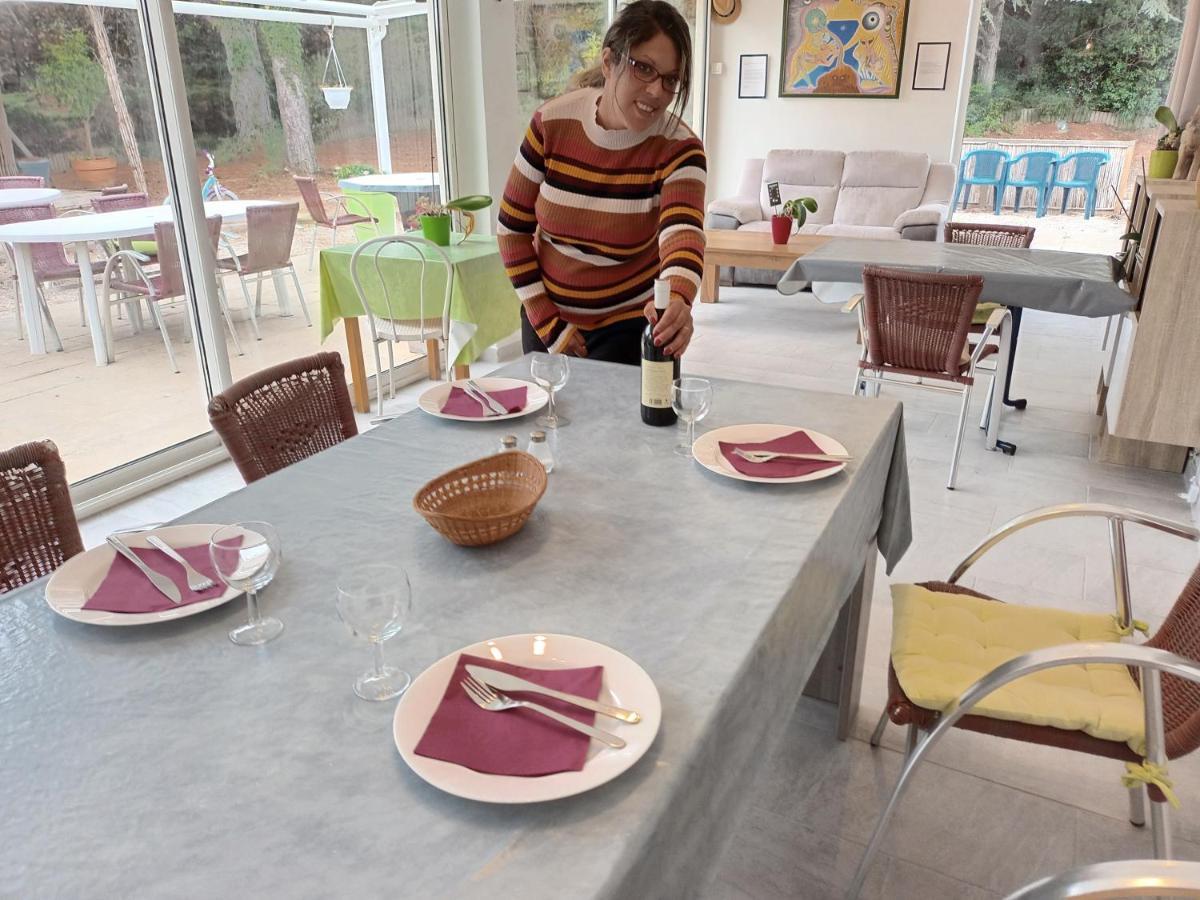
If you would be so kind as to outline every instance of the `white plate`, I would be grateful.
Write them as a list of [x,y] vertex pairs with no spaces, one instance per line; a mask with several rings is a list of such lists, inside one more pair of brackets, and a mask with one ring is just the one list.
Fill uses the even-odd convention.
[[[46,601],[53,611],[71,620],[89,624],[109,626],[125,626],[158,623],[191,616],[219,606],[240,595],[240,590],[229,588],[218,597],[157,612],[139,613],[118,613],[101,610],[87,610],[82,608],[103,580],[116,556],[116,550],[105,544],[70,558],[52,574],[45,587]],[[123,535],[122,539],[129,547],[148,548],[147,536],[156,535],[171,546],[179,548],[207,544],[215,531],[224,526],[217,524],[191,524],[159,527],[145,531]]]
[[[651,747],[661,722],[661,702],[653,681],[638,664],[612,648],[583,638],[551,634],[521,634],[482,641],[445,656],[420,674],[399,701],[394,718],[394,739],[401,756],[417,775],[433,786],[457,796],[478,801],[511,804],[539,802],[571,796],[598,787],[625,772]],[[643,719],[635,725],[597,714],[595,726],[618,735],[627,742],[622,750],[614,750],[592,740],[584,770],[533,777],[484,774],[453,763],[417,755],[414,751],[443,695],[461,653],[494,658],[519,665],[543,668],[566,668],[601,665],[604,669],[600,702],[636,710]]]
[[720,452],[719,442],[736,443],[758,443],[772,440],[802,429],[824,453],[849,455],[847,449],[833,438],[818,432],[798,426],[767,424],[747,424],[726,426],[705,433],[695,440],[692,449],[692,455],[702,466],[720,475],[742,481],[775,484],[809,482],[833,476],[843,471],[847,467],[844,463],[801,476],[778,478],[750,476],[738,472]]
[[480,417],[470,417],[445,414],[441,410],[449,396],[452,387],[457,386],[463,388],[463,381],[435,384],[421,395],[418,402],[421,409],[430,414],[443,419],[471,422],[489,422],[502,421],[521,417],[542,409],[548,403],[548,393],[538,385],[517,379],[501,377],[483,377],[472,380],[487,392],[512,389],[524,386],[528,389],[526,405],[522,410],[504,415],[496,415]]

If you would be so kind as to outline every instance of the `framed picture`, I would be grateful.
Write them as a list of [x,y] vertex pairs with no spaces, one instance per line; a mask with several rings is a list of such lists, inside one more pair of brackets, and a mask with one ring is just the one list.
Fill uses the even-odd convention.
[[742,99],[747,98],[767,98],[768,54],[742,54],[739,59],[738,97]]
[[942,91],[946,90],[949,59],[952,44],[948,42],[919,42],[917,47],[914,65],[912,90]]
[[779,95],[783,97],[852,97],[896,99],[899,95],[910,0],[785,0]]

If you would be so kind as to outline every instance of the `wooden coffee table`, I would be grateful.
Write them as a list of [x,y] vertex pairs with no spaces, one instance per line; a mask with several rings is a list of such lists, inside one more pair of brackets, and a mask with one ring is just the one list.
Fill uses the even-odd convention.
[[786,245],[774,244],[770,232],[705,229],[706,245],[701,292],[701,302],[714,303],[719,301],[719,270],[721,266],[743,266],[785,271],[798,258],[812,252],[832,239],[826,236],[793,234]]

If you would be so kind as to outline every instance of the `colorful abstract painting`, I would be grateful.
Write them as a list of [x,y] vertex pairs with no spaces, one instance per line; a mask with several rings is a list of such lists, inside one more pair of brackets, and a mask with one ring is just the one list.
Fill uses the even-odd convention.
[[785,0],[784,36],[780,70],[780,97],[869,97],[892,98],[898,97],[909,0]]

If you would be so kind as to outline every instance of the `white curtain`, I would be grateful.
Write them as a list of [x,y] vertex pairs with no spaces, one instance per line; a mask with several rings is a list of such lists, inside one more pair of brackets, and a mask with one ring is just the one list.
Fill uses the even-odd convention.
[[1187,122],[1200,106],[1200,0],[1191,0],[1186,13],[1179,53],[1166,103],[1176,115],[1181,125]]

